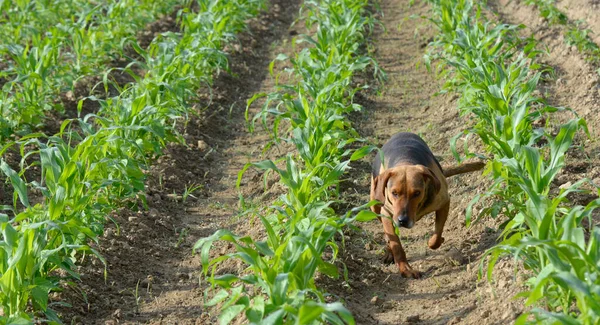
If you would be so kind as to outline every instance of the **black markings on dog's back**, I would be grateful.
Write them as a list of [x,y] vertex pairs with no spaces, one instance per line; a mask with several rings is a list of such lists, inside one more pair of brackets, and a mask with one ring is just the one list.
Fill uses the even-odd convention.
[[[405,132],[394,134],[391,139],[386,142],[382,148],[384,156],[385,167],[388,168],[392,167],[399,163],[416,164],[427,166],[432,166],[435,162],[442,171],[441,166],[425,142],[416,134]],[[378,153],[373,163],[373,177],[379,176],[381,164],[380,154]]]

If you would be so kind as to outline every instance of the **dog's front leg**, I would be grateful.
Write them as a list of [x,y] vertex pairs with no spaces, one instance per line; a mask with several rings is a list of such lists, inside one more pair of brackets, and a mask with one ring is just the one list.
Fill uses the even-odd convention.
[[419,278],[421,273],[413,269],[408,263],[405,252],[401,245],[399,237],[395,234],[393,222],[390,218],[380,218],[383,225],[386,240],[388,248],[392,255],[395,263],[398,267],[400,272],[403,277]]
[[428,243],[429,248],[433,249],[437,249],[444,242],[444,238],[442,236],[443,229],[449,213],[450,202],[449,201],[443,207],[436,211],[435,226],[435,233],[430,239]]

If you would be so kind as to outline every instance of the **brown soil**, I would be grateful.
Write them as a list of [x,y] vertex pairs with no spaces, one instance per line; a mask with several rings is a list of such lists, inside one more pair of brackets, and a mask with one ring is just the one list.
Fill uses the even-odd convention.
[[[211,100],[199,105],[206,108],[189,123],[185,138],[188,146],[172,145],[152,169],[147,189],[149,211],[121,209],[111,216],[119,225],[118,230],[110,222],[98,248],[108,262],[108,277],[104,280],[102,264],[89,258],[79,270],[83,277],[77,289],[68,286],[54,298],[73,304],[72,308],[57,307],[65,323],[96,324],[215,324],[216,310],[202,308],[204,287],[199,259],[190,253],[196,240],[221,228],[230,228],[241,234],[261,234],[260,226],[246,215],[240,215],[239,194],[245,195],[246,205],[260,207],[269,204],[283,189],[269,178],[269,191],[264,195],[261,174],[249,168],[239,192],[235,187],[238,173],[246,163],[265,159],[260,155],[269,139],[264,132],[248,133],[243,115],[247,99],[256,93],[273,91],[273,80],[268,74],[269,63],[280,52],[289,52],[292,36],[302,30],[288,28],[297,15],[300,1],[276,0],[269,12],[252,21],[250,32],[244,34],[231,57],[233,75],[223,74],[217,77]],[[484,252],[496,242],[502,220],[486,219],[469,228],[464,227],[464,210],[475,194],[485,192],[489,181],[477,173],[450,177],[451,211],[445,230],[445,243],[436,251],[429,250],[426,243],[433,230],[433,218],[425,217],[412,229],[400,234],[411,265],[424,273],[421,280],[402,279],[395,266],[382,264],[383,232],[377,220],[359,225],[359,231],[346,231],[346,245],[340,257],[348,270],[348,279],[319,277],[316,282],[335,298],[343,300],[360,324],[388,324],[407,323],[430,324],[510,324],[523,309],[522,301],[510,299],[521,289],[522,275],[516,275],[514,265],[508,260],[501,261],[494,272],[495,282],[491,284],[477,277],[479,262]],[[449,139],[464,129],[470,122],[456,113],[457,95],[436,95],[442,83],[423,68],[415,69],[434,30],[425,20],[408,18],[414,15],[428,15],[428,8],[421,1],[410,7],[409,0],[381,0],[382,22],[388,32],[378,28],[373,35],[376,57],[390,78],[381,90],[382,94],[360,93],[356,100],[365,107],[364,113],[352,115],[351,119],[359,133],[379,146],[397,131],[419,132],[446,166],[454,163],[449,148]],[[560,80],[543,85],[553,103],[572,107],[589,119],[590,130],[597,130],[597,78],[591,76],[586,62],[575,54],[561,59],[567,49],[555,39],[561,37],[542,23],[537,27],[538,13],[515,4],[501,3],[500,20],[508,22],[533,22],[532,30],[551,51],[547,61],[557,68]],[[368,201],[370,162],[366,159],[354,165],[342,187],[343,207],[355,206]],[[564,177],[566,182],[584,177],[598,178],[598,148],[593,141],[586,151],[574,151]],[[182,193],[194,183],[202,187],[184,200]],[[282,147],[269,150],[269,157],[282,156],[289,148]],[[240,270],[243,265],[234,262],[224,265],[230,273]],[[222,244],[214,252],[215,256],[229,250]]]
[[596,0],[560,0],[556,2],[556,6],[569,17],[569,19],[575,22],[580,21],[582,28],[586,28],[591,30],[590,38],[597,44],[600,44],[600,1]]

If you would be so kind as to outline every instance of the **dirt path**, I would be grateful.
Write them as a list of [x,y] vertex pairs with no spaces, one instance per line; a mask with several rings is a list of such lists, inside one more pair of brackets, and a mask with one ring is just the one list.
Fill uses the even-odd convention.
[[[497,269],[498,288],[477,281],[477,269],[481,254],[493,245],[498,234],[496,221],[490,220],[480,223],[467,230],[464,225],[464,209],[474,195],[486,190],[486,180],[477,173],[450,178],[451,209],[444,236],[446,241],[437,251],[427,248],[427,241],[433,232],[433,216],[424,217],[413,229],[401,231],[401,240],[412,266],[425,273],[422,280],[402,279],[394,265],[382,265],[381,260],[384,244],[382,227],[377,220],[360,226],[361,231],[349,234],[343,261],[348,268],[349,281],[345,282],[323,280],[330,291],[345,300],[360,324],[393,324],[404,323],[437,324],[509,323],[520,309],[517,302],[506,302],[519,289],[512,282],[511,268],[506,262]],[[441,83],[423,67],[415,69],[423,54],[428,40],[432,35],[433,27],[423,20],[408,18],[412,15],[428,15],[427,8],[421,1],[411,7],[408,0],[381,0],[382,20],[388,33],[378,30],[375,35],[376,56],[389,78],[382,95],[367,94],[360,101],[366,108],[366,113],[355,117],[355,126],[361,134],[380,146],[393,134],[400,131],[410,131],[420,134],[442,160],[442,164],[453,164],[449,147],[449,139],[463,130],[468,121],[458,116],[455,95],[434,96],[441,88]],[[354,195],[356,205],[368,199],[370,164],[366,161],[355,167],[352,178],[356,180],[343,195],[347,197]]]

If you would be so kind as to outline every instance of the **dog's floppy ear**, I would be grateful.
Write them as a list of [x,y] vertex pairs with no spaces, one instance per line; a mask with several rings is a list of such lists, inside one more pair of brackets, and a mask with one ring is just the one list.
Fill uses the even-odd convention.
[[429,168],[425,166],[423,166],[423,176],[424,178],[428,178],[435,189],[435,194],[436,194],[440,191],[441,187],[441,183],[440,181],[433,171]]
[[373,178],[373,199],[375,199],[379,201],[383,204],[385,203],[385,189],[389,180],[390,177],[394,174],[392,171],[388,170],[381,174],[376,177]]

